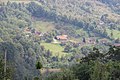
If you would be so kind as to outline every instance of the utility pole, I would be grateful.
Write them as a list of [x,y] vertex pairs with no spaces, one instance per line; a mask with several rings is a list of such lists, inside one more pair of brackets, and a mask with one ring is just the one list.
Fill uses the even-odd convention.
[[5,49],[4,61],[4,80],[6,80],[6,62],[7,58],[6,60],[7,54],[7,50]]

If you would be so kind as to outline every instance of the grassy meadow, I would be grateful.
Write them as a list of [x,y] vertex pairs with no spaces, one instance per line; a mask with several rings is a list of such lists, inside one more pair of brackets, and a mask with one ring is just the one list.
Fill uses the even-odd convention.
[[60,46],[59,44],[51,43],[41,43],[41,45],[45,47],[46,50],[50,50],[51,51],[53,56],[59,56],[60,57],[68,55],[69,54],[64,52],[64,47]]

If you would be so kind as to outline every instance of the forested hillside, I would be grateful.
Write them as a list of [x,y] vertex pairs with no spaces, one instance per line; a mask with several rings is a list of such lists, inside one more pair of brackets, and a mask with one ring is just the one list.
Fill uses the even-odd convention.
[[0,3],[0,80],[40,80],[119,80],[120,78],[120,48],[120,1],[118,0],[8,0],[2,1]]
[[[31,78],[35,76],[39,76],[40,75],[39,71],[37,71],[34,65],[36,64],[36,54],[38,58],[39,56],[42,52],[40,50],[41,49],[38,43],[34,43],[33,39],[27,39],[22,31],[23,28],[31,25],[31,21],[29,12],[25,9],[24,4],[20,4],[16,6],[13,6],[16,4],[12,4],[8,2],[7,5],[3,4],[1,4],[0,11],[0,53],[1,57],[5,57],[4,56],[6,50],[7,56],[7,68],[13,69],[10,71],[13,71],[13,75],[11,73],[10,79],[13,80],[20,80],[25,78],[23,77],[29,76],[29,78]],[[34,72],[35,72],[35,74],[31,74]],[[39,50],[36,50],[38,49],[39,47]],[[1,78],[2,80],[4,79],[2,78]],[[14,77],[11,76],[13,76],[14,74]],[[38,53],[40,54],[37,54]]]
[[102,2],[106,4],[113,10],[117,13],[120,14],[120,1],[118,0],[99,0]]
[[[51,19],[55,21],[59,21],[58,20],[63,22],[77,26],[84,29],[84,30],[88,31],[88,34],[92,32],[95,34],[98,34],[103,37],[108,37],[107,30],[107,29],[114,30],[112,29],[119,30],[120,30],[119,27],[120,29],[120,15],[115,12],[111,9],[112,8],[106,5],[107,4],[102,3],[99,1],[93,0],[89,1],[81,0],[82,1],[77,0],[71,1],[73,0],[65,0],[61,1],[55,0],[56,1],[50,0],[44,0],[46,1],[41,0],[39,1],[41,4],[41,8],[37,7],[38,8],[34,11],[33,9],[33,17],[34,15],[38,17],[42,16],[42,17],[44,16]],[[44,14],[40,13],[40,11],[44,12]],[[35,7],[34,8],[35,10]]]

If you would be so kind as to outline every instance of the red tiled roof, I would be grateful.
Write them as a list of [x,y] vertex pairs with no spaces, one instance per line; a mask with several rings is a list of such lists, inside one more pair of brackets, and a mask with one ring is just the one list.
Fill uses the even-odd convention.
[[67,35],[63,35],[59,36],[56,36],[57,39],[63,40],[67,40],[68,35],[67,37]]
[[119,47],[120,47],[120,43],[115,43],[114,46]]

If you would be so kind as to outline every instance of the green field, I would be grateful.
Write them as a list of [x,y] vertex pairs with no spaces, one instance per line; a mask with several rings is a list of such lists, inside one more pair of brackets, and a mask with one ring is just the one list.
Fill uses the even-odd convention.
[[49,43],[41,43],[41,45],[45,47],[46,50],[50,50],[51,51],[53,56],[58,56],[60,57],[65,56],[70,54],[63,52],[64,51],[64,47],[60,46],[59,44]]
[[39,30],[39,31],[44,32],[50,31],[54,29],[54,26],[52,22],[47,22],[49,21],[44,22],[46,21],[38,21],[34,22],[34,27]]
[[112,31],[113,35],[113,38],[118,39],[116,38],[120,38],[120,31],[116,30],[113,30],[107,29],[107,32],[110,37]]

